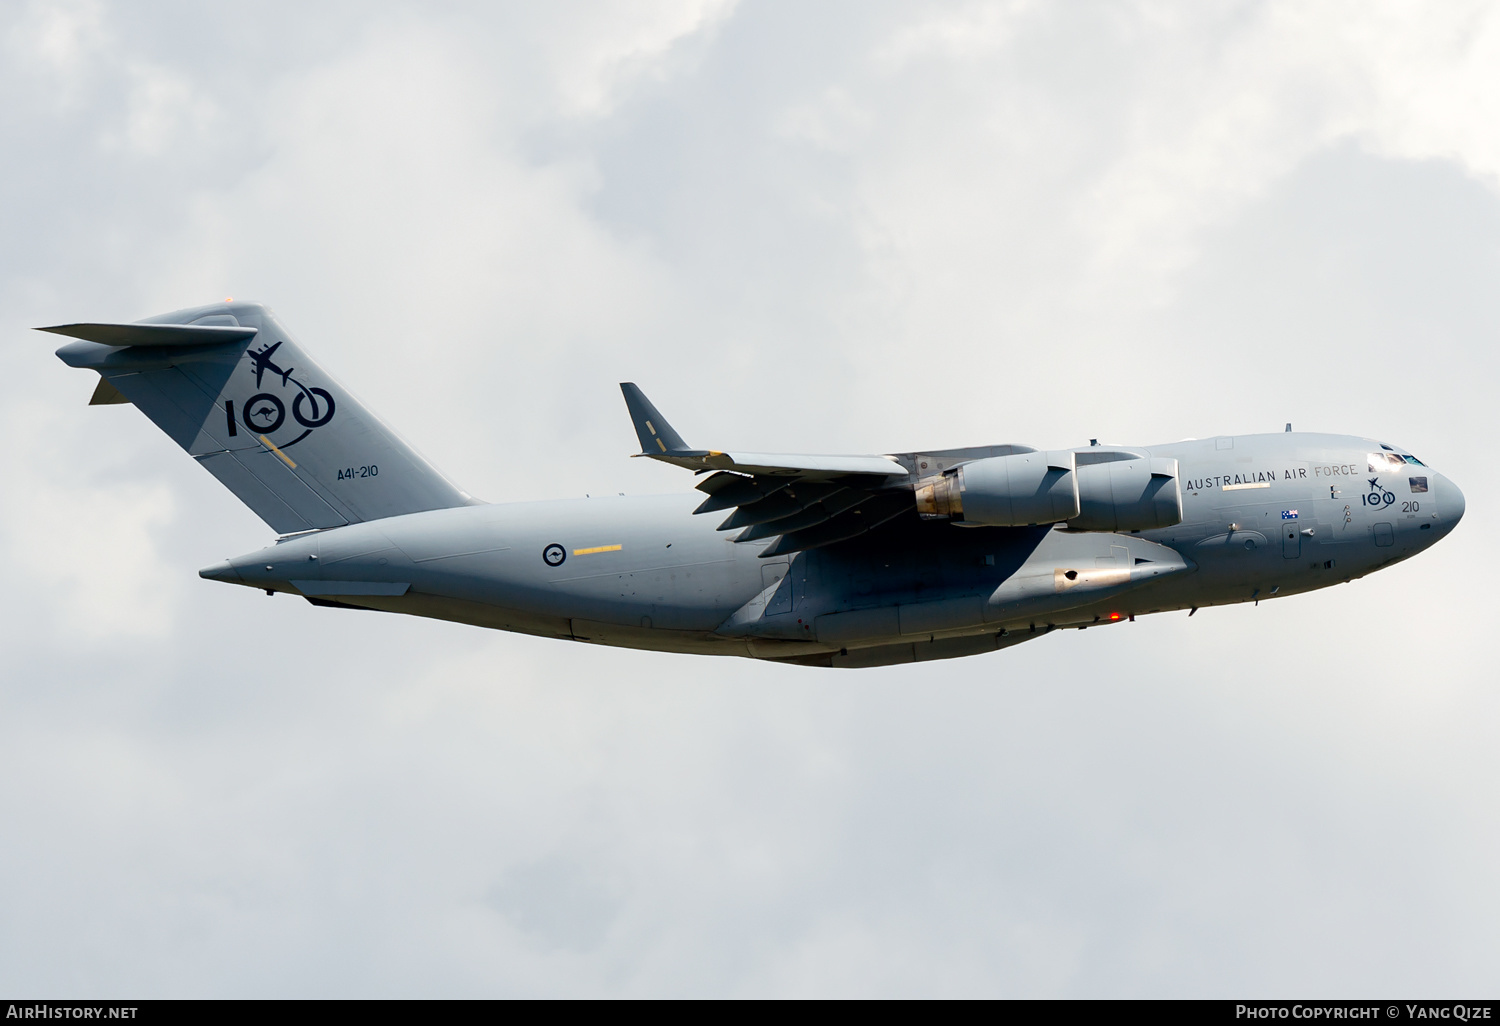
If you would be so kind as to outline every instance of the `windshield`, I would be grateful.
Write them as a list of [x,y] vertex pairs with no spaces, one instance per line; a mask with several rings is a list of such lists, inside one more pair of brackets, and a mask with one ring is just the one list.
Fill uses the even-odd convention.
[[1396,472],[1402,470],[1405,464],[1421,467],[1426,467],[1424,463],[1414,456],[1396,452],[1391,446],[1381,443],[1382,452],[1369,454],[1369,468],[1371,473],[1384,472]]

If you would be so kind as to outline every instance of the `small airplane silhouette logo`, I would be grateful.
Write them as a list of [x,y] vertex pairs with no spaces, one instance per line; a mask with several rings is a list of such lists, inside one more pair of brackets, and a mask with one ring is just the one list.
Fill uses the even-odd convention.
[[256,388],[261,387],[263,375],[267,370],[281,377],[283,387],[285,387],[294,368],[282,369],[271,361],[271,357],[284,342],[279,341],[258,351],[252,351],[247,354],[252,360],[255,366]]

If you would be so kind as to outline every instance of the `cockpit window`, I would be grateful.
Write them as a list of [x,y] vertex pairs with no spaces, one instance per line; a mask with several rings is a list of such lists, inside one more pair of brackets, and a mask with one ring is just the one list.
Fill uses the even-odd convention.
[[1425,467],[1426,465],[1412,455],[1404,455],[1404,459],[1408,463],[1416,466]]
[[1381,452],[1368,454],[1369,472],[1374,474],[1389,473],[1397,473],[1403,470],[1406,465],[1405,461],[1399,456],[1392,452]]

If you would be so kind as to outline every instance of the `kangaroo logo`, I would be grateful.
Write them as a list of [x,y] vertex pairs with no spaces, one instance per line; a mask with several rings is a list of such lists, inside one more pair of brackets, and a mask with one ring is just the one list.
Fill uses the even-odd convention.
[[[293,376],[294,367],[279,367],[271,358],[284,342],[278,341],[246,353],[254,367],[256,389],[261,389],[267,372],[280,379],[279,386],[284,390],[290,386],[295,388],[290,411],[292,418],[305,429],[295,438],[278,446],[283,450],[305,439],[314,429],[328,424],[335,414],[335,402],[330,393],[323,388],[307,386]],[[286,420],[287,408],[281,397],[268,391],[259,391],[245,402],[241,416],[245,426],[255,433],[269,435],[280,429]],[[233,417],[231,408],[230,429],[233,434]]]

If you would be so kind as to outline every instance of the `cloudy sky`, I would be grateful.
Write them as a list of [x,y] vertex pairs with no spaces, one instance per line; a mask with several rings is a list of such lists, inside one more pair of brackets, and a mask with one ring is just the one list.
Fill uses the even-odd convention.
[[[0,526],[0,992],[44,996],[997,995],[1001,996],[1476,995],[1500,985],[1500,751],[1487,537],[1500,530],[1490,470],[1500,329],[1500,12],[1487,3],[822,3],[228,4],[6,1],[0,11],[0,424],[7,440]],[[36,324],[133,318],[230,296],[269,302],[323,363],[467,489],[491,501],[689,489],[685,473],[639,460],[615,382],[638,380],[692,444],[798,451],[885,451],[1006,442],[1053,446],[1297,429],[1360,433],[1407,446],[1466,490],[1467,520],[1416,560],[1314,595],[1051,637],[987,658],[838,672],[597,648],[304,604],[198,579],[197,568],[268,543],[270,531],[129,406],[85,408],[94,378],[61,366]]]

